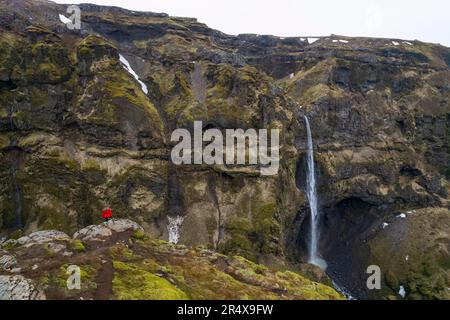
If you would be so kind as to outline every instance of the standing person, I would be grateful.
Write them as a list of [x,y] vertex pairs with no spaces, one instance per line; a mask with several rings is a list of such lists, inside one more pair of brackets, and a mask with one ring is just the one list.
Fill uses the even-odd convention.
[[105,223],[109,221],[111,218],[112,220],[112,212],[110,208],[108,207],[107,209],[103,209],[102,212],[102,218],[106,221],[104,221]]

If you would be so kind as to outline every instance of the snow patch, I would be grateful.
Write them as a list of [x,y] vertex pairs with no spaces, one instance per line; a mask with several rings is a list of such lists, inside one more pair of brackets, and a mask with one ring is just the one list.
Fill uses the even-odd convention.
[[332,42],[334,43],[338,42],[343,43],[348,43],[349,41],[341,39],[333,39]]
[[394,41],[392,41],[392,43],[394,46],[398,46],[400,44],[398,42]]
[[309,44],[311,44],[317,41],[318,40],[320,39],[318,38],[307,38]]
[[397,214],[397,218],[406,218],[406,214],[404,213],[402,213],[398,215]]
[[125,58],[125,57],[120,54],[119,55],[120,61],[123,65],[126,70],[138,81],[141,86],[142,90],[145,94],[148,94],[148,89],[146,85],[141,81],[136,73],[131,67],[129,63]]
[[402,43],[412,46],[413,44],[411,42],[405,41]]
[[387,227],[388,225],[389,227],[389,223],[383,222],[382,227],[383,229]]
[[290,73],[289,76],[290,80],[291,79],[294,77],[294,73]]
[[59,14],[59,18],[62,23],[66,24],[72,22],[70,19],[61,14]]
[[408,254],[405,258],[405,261],[408,261],[409,260],[409,256]]

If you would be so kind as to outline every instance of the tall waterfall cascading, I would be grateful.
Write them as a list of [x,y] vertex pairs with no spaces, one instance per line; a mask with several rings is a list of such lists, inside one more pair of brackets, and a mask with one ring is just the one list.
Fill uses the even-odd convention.
[[307,132],[307,173],[306,178],[307,185],[306,189],[307,193],[307,197],[309,202],[311,214],[309,250],[309,257],[308,262],[312,264],[316,265],[325,270],[327,266],[325,260],[321,259],[318,254],[318,241],[320,236],[319,223],[319,215],[316,188],[315,172],[313,148],[313,144],[311,131],[309,122],[308,118],[304,116]]

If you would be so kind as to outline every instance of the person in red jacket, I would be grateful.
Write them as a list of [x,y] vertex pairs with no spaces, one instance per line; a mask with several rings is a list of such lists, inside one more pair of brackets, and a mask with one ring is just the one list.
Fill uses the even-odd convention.
[[105,221],[106,222],[110,220],[111,218],[112,220],[112,212],[110,208],[108,207],[107,209],[103,209],[102,212],[102,217]]

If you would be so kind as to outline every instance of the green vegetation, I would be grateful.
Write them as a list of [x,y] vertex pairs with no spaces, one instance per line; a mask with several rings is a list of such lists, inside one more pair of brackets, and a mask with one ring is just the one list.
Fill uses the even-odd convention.
[[141,240],[145,239],[145,233],[143,231],[139,230],[137,230],[137,232],[136,230],[132,236],[134,239]]
[[151,300],[180,300],[187,299],[186,294],[166,280],[138,267],[133,264],[129,264],[118,261],[114,261],[113,264],[115,270],[116,270],[113,281],[113,291],[116,298],[123,300],[136,300],[140,299]]
[[75,239],[70,242],[70,248],[75,251],[78,252],[84,252],[86,249],[82,241]]
[[229,238],[225,243],[221,245],[221,251],[227,254],[237,254],[242,255],[252,260],[256,260],[259,254],[278,254],[279,247],[276,242],[280,234],[280,228],[276,212],[276,203],[259,204],[256,200],[251,202],[251,211],[253,214],[250,222],[248,218],[239,216],[231,218],[225,225]]

